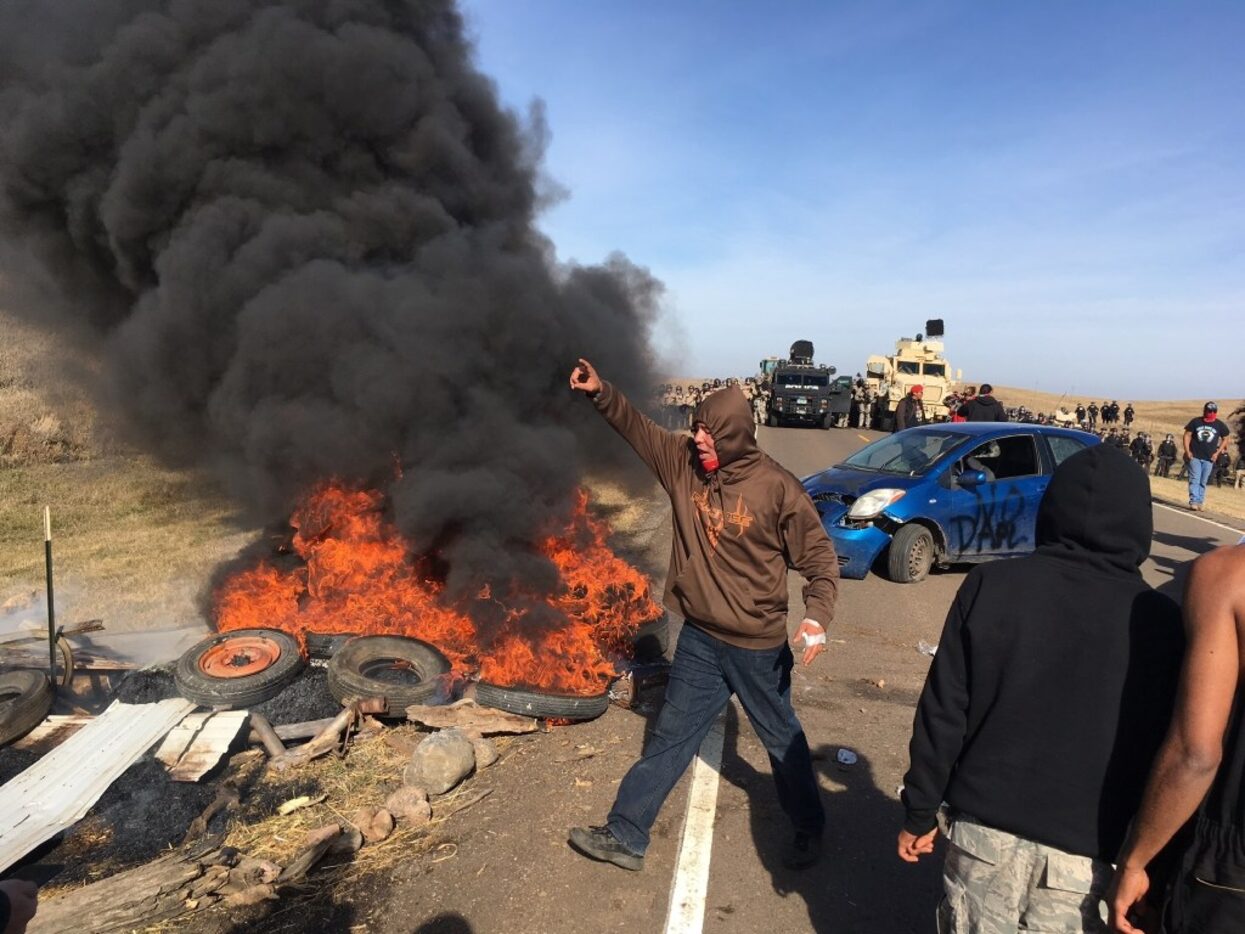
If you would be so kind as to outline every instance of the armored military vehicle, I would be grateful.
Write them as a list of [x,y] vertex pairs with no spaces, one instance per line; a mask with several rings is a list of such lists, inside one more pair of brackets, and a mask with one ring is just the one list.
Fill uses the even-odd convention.
[[811,341],[797,340],[790,348],[788,359],[779,361],[772,358],[761,361],[760,366],[763,373],[771,362],[769,395],[766,411],[767,423],[771,428],[794,423],[828,428],[841,421],[845,424],[850,404],[850,390],[846,392],[831,380],[837,370],[832,366],[818,365],[813,362],[814,348]]
[[881,430],[892,430],[896,406],[913,386],[922,385],[924,407],[927,420],[936,421],[950,418],[946,402],[955,381],[961,378],[962,372],[957,370],[953,381],[951,368],[943,353],[943,321],[938,319],[927,320],[924,334],[919,333],[913,338],[902,338],[896,342],[895,354],[887,356],[871,356],[867,359],[865,379],[876,401],[871,427]]

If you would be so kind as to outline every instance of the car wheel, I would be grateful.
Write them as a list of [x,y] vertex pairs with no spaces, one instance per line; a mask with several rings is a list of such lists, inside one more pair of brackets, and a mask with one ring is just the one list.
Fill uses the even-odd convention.
[[327,681],[330,692],[341,702],[372,697],[386,698],[389,716],[404,717],[406,706],[435,703],[438,696],[445,694],[443,678],[452,668],[445,656],[433,646],[415,639],[393,636],[362,636],[350,640],[332,656],[327,665]]
[[922,525],[911,523],[902,527],[894,536],[889,547],[887,563],[888,577],[893,581],[903,583],[917,582],[925,578],[933,564],[935,548],[932,533]]
[[173,674],[179,695],[201,706],[228,709],[246,708],[273,698],[295,679],[305,664],[293,636],[276,630],[246,629],[217,634],[197,644],[181,657]]

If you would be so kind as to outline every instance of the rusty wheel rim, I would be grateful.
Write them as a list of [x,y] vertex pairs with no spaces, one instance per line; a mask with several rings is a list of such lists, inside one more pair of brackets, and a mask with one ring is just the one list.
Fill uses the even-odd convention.
[[217,679],[231,679],[245,677],[261,673],[274,665],[283,653],[280,645],[270,638],[259,636],[238,636],[224,639],[204,652],[199,661],[199,667],[204,674]]

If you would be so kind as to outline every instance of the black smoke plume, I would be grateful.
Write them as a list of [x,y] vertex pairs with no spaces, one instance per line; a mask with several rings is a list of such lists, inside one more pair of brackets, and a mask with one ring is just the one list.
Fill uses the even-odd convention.
[[570,366],[583,353],[621,385],[638,389],[651,383],[648,339],[661,286],[618,254],[599,266],[561,266],[533,224],[545,190],[538,165],[546,132],[538,108],[524,121],[500,105],[495,85],[475,67],[460,15],[451,0],[7,0],[0,9],[0,224],[4,282],[20,311],[90,338],[106,357],[115,399],[149,442],[164,455],[213,465],[234,493],[270,518],[282,517],[310,483],[331,476],[388,482],[398,523],[420,552],[440,554],[455,593],[517,579],[532,587],[552,584],[552,567],[526,547],[549,519],[567,513],[587,449],[602,457],[600,420],[565,385]]

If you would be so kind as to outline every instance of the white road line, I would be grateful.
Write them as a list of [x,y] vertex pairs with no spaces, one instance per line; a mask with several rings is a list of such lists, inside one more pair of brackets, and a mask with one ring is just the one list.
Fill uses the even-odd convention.
[[692,782],[667,915],[665,934],[698,934],[702,931],[712,849],[712,841],[724,741],[725,710],[717,719],[703,740],[693,767]]
[[1245,533],[1241,530],[1229,526],[1196,514],[1183,509],[1164,504],[1153,500],[1153,505],[1192,519],[1202,521],[1220,528],[1239,536]]

